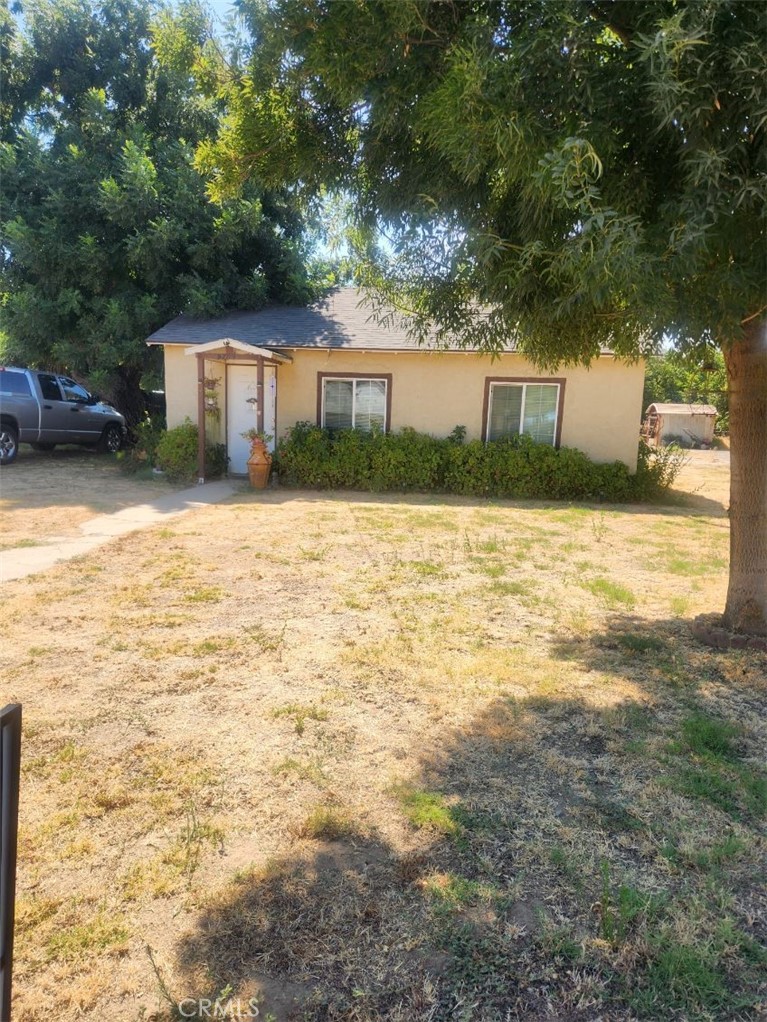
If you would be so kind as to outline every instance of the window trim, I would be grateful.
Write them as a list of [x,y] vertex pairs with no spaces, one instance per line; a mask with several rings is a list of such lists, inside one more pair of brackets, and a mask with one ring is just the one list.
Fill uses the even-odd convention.
[[340,372],[317,372],[317,425],[324,429],[324,397],[325,389],[324,384],[326,380],[337,380],[341,381],[358,380],[364,380],[378,382],[384,382],[386,386],[385,411],[384,433],[390,432],[391,416],[392,373],[381,373],[373,374],[369,373],[347,372]]
[[[482,442],[487,442],[489,433],[490,399],[492,386],[497,384],[504,385],[557,385],[558,393],[553,447],[558,450],[560,446],[566,382],[566,378],[544,377],[485,377],[482,423]],[[525,396],[523,391],[523,401]]]

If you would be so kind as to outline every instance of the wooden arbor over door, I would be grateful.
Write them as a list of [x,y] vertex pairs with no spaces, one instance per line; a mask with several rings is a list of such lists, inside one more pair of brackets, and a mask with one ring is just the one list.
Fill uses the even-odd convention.
[[205,456],[206,440],[205,417],[205,362],[250,364],[255,364],[257,375],[257,401],[256,412],[257,430],[264,432],[264,369],[266,365],[277,367],[292,360],[287,356],[258,349],[252,353],[240,350],[227,342],[223,342],[217,351],[191,351],[187,349],[188,354],[194,353],[197,360],[197,377],[198,399],[197,403],[198,421],[198,451],[197,456],[198,484],[205,483]]

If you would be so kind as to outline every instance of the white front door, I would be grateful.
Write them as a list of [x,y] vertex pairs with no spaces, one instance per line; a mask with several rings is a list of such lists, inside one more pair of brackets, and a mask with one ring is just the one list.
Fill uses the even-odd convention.
[[[256,366],[227,364],[227,447],[229,460],[228,471],[234,474],[247,474],[247,462],[250,452],[250,443],[240,435],[257,427],[258,420],[257,409],[258,394]],[[275,418],[276,398],[276,371],[274,367],[264,366],[264,432],[274,437],[276,424]],[[274,439],[269,444],[270,451],[274,449]]]

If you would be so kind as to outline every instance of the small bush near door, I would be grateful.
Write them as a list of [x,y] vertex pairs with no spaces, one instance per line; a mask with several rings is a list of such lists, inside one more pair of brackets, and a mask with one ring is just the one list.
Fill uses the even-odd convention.
[[331,432],[308,423],[297,423],[278,446],[277,461],[281,481],[288,485],[318,488],[348,488],[377,491],[432,491],[501,498],[578,500],[597,499],[612,502],[652,499],[670,485],[682,464],[666,456],[660,458],[648,448],[641,449],[637,472],[633,476],[622,462],[598,464],[576,449],[537,444],[525,436],[490,442],[463,442],[463,432],[459,426],[444,440],[407,428],[395,433],[365,433],[354,429]]
[[[198,427],[187,419],[183,424],[165,432],[157,444],[155,455],[155,465],[164,472],[167,479],[172,482],[194,482],[198,476],[197,456],[198,444]],[[205,479],[218,478],[225,474],[228,461],[224,444],[206,445],[205,460]]]

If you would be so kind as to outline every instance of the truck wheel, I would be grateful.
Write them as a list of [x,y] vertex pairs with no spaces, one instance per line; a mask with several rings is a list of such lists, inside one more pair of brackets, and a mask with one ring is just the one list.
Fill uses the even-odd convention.
[[40,452],[50,452],[54,450],[57,444],[49,442],[35,442],[30,444],[33,450]]
[[7,465],[12,463],[16,459],[18,452],[18,431],[14,426],[7,424],[2,424],[0,427],[0,465]]
[[112,454],[116,453],[121,449],[122,443],[122,432],[121,427],[113,423],[106,426],[101,436],[98,446],[98,450],[102,453],[108,453]]

